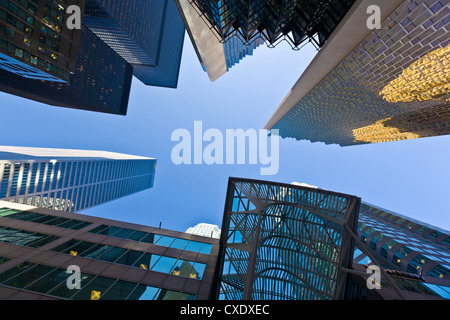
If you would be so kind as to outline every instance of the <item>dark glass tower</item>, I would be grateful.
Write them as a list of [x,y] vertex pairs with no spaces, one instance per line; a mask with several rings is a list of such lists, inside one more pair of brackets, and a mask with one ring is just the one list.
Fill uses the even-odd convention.
[[133,73],[133,68],[113,50],[83,25],[76,69],[70,76],[69,84],[37,80],[24,78],[0,69],[0,90],[7,93],[55,106],[108,113],[126,115]]
[[80,31],[76,29],[69,29],[66,23],[69,16],[66,10],[71,5],[79,6],[81,15],[84,9],[85,0],[70,0],[66,1],[58,0],[18,0],[12,1],[0,0],[0,68],[26,78],[60,82],[68,82],[70,73],[74,71],[76,66],[80,36]]
[[[370,265],[377,265],[386,270],[390,275],[406,299],[450,299],[450,232],[394,212],[363,202],[361,207],[357,233],[359,240],[354,255],[354,269],[364,270]],[[399,298],[392,286],[383,279],[381,290],[367,290],[367,286],[354,285],[351,298],[355,299],[382,298]]]
[[312,42],[318,49],[322,47],[355,2],[354,0],[337,1],[333,0],[319,1],[296,0],[292,1],[277,1],[255,0],[248,1],[234,0],[219,1],[195,0],[176,0],[179,9],[185,22],[189,34],[201,63],[211,81],[215,81],[224,74],[235,64],[247,55],[251,55],[258,46],[265,42],[269,47],[273,47],[285,39],[296,51],[308,42]]
[[[80,39],[78,55],[73,64],[71,73],[67,72],[66,84],[36,80],[34,79],[48,80],[41,77],[24,78],[0,69],[0,90],[5,92],[51,105],[122,115],[126,115],[133,75],[147,85],[160,86],[175,88],[177,85],[185,31],[183,22],[173,0],[137,1],[115,1],[87,0],[82,30],[78,32]],[[4,0],[5,4],[14,2]],[[56,4],[57,0],[51,2]]]
[[176,88],[177,84],[185,32],[185,27],[173,0],[130,0],[126,1],[114,0],[87,0],[84,24],[113,49],[134,68],[134,75],[146,85],[162,86]]

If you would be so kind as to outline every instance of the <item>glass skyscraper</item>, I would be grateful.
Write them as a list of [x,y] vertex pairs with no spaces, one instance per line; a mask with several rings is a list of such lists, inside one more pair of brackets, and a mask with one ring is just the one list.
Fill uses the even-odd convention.
[[0,0],[0,68],[26,78],[67,83],[71,72],[75,70],[80,39],[80,30],[69,28],[66,23],[69,17],[67,9],[70,5],[76,5],[79,9],[82,16],[84,9],[85,0],[72,0],[68,1],[56,0],[16,0],[12,1],[6,0]]
[[103,41],[121,56],[128,63],[133,66],[134,76],[147,85],[176,88],[177,84],[185,33],[185,27],[175,4],[174,0],[87,0],[83,23]]
[[51,82],[25,78],[4,70],[0,70],[0,91],[54,106],[122,115],[127,115],[129,97],[133,74],[133,67],[86,27],[82,26],[78,57],[75,70],[69,77],[69,83]]
[[287,41],[295,50],[299,50],[305,43],[311,42],[318,48],[322,47],[349,10],[355,1],[347,0],[306,1],[302,0],[290,1],[277,1],[255,0],[248,1],[234,0],[218,1],[192,0],[176,0],[201,63],[212,82],[230,70],[230,68],[247,55],[251,55],[258,46],[265,43],[270,47],[274,47],[282,41]]
[[[16,29],[15,46],[8,44],[14,37],[0,33],[0,91],[55,106],[121,115],[127,114],[131,84],[134,76],[147,85],[177,88],[185,31],[184,24],[173,0],[155,0],[149,1],[139,0],[117,1],[90,0],[68,1],[39,1],[40,13],[49,15],[35,21],[36,26],[32,28],[24,19],[32,14],[26,9],[36,7],[36,0],[22,0],[18,1],[2,0],[0,4],[0,23],[12,24],[13,19],[20,20],[20,26],[28,28],[36,39],[22,36]],[[79,4],[83,13],[81,30],[75,30],[73,36],[64,29],[66,19],[61,12],[70,4]],[[46,69],[53,71],[59,70],[55,64],[67,62],[63,53],[70,49],[70,69],[61,73],[64,77],[57,83],[57,75],[52,77],[53,81],[42,81],[51,79],[43,77]],[[43,70],[40,74],[24,77],[24,70],[9,60],[30,60]],[[50,26],[52,19],[58,24],[60,31]],[[44,51],[49,57],[50,64],[43,60]],[[35,57],[28,53],[32,48],[37,52]],[[67,44],[67,38],[74,42],[72,45]],[[2,55],[3,50],[10,56]],[[15,48],[20,45],[26,49]],[[60,53],[56,52],[55,48],[59,49]]]
[[[355,4],[346,19],[327,41],[327,43],[316,56],[266,124],[265,130],[279,129],[281,137],[344,146],[387,142],[450,134],[450,86],[449,82],[450,62],[450,5],[448,1],[402,0],[387,3],[383,1],[360,1]],[[379,27],[370,29],[366,26],[370,15],[366,12],[370,5],[378,5],[381,9]]]
[[[228,186],[220,243],[220,247],[211,299],[231,300],[409,300],[450,299],[450,232],[364,202],[356,197],[328,191],[316,187],[298,183],[288,184],[237,178],[230,178]],[[374,268],[378,268],[377,277],[371,278]]]
[[[450,299],[450,232],[394,212],[363,202],[361,206],[357,234],[360,241],[357,246],[354,253],[354,264],[360,267],[376,264],[389,271],[391,275],[397,276],[394,280],[402,291],[408,292],[410,298],[423,299],[429,297]],[[385,287],[375,291],[382,296],[386,292],[392,291],[392,287],[384,281]],[[367,290],[359,290],[359,298],[364,297],[372,293]]]
[[153,184],[156,167],[156,159],[128,155],[110,152],[83,150],[53,149],[0,146],[0,199],[18,203],[64,211],[76,212],[151,188]]

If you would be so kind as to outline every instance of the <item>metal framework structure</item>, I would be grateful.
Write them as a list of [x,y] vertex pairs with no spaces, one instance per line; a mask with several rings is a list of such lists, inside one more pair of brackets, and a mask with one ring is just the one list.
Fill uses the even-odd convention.
[[262,37],[269,47],[273,47],[285,39],[294,49],[299,50],[308,41],[314,44],[317,48],[321,48],[356,0],[187,0],[212,27],[212,31],[221,42],[228,42],[234,35],[244,40],[244,44],[248,45]]
[[358,197],[294,185],[235,178],[230,178],[228,188],[223,221],[218,264],[216,270],[216,280],[212,292],[212,299],[237,300],[326,300],[343,299],[348,272],[351,268],[355,243],[354,235],[356,231],[360,202]]

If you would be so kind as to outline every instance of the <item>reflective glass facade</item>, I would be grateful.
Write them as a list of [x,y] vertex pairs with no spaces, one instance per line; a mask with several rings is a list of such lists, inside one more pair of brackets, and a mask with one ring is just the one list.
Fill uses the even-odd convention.
[[0,54],[0,68],[26,78],[67,83],[71,72],[75,71],[80,35],[79,30],[74,29],[70,30],[66,25],[68,17],[66,10],[69,5],[77,5],[80,9],[82,14],[84,8],[85,0],[48,0],[44,1],[32,0],[0,0]]
[[[362,266],[377,265],[387,271],[394,283],[402,291],[416,296],[407,296],[411,299],[450,299],[450,232],[421,222],[388,210],[363,202],[361,205],[360,216],[357,230],[357,234],[360,241],[354,252],[354,267]],[[365,299],[368,294],[367,286],[363,285],[353,293],[352,299]],[[392,283],[388,283],[385,279],[381,281],[381,290],[376,290],[383,296],[388,291],[393,289]]]
[[82,281],[86,283],[80,290],[72,290],[67,287],[66,283],[68,276],[67,270],[36,263],[25,262],[19,264],[0,275],[0,285],[31,291],[48,295],[51,297],[75,300],[195,300],[195,295],[177,291],[134,283],[118,279],[85,273],[80,274]]
[[[378,254],[385,267],[416,274],[422,273],[428,276],[441,279],[450,279],[450,246],[448,242],[450,239],[450,232],[431,226],[422,223],[409,218],[372,205],[362,203],[358,229],[358,235],[363,243],[373,252]],[[355,261],[359,261],[365,259],[363,254]]]
[[305,1],[301,0],[293,1],[277,1],[255,0],[251,1],[233,0],[216,0],[212,1],[202,0],[191,1],[212,25],[220,40],[225,42],[237,35],[243,39],[247,45],[255,40],[255,38],[261,37],[271,45],[275,45],[282,39],[287,40],[293,47],[298,48],[304,41],[311,40],[318,46],[322,46],[353,4],[354,0],[334,1]]
[[221,246],[216,274],[217,286],[213,291],[217,300],[325,300],[341,298],[346,277],[341,268],[351,267],[354,244],[348,231],[355,229],[358,216],[359,198],[312,188],[261,181],[231,178],[229,183],[221,237]]
[[394,141],[450,134],[449,88],[450,46],[450,13],[448,3],[441,1],[409,0],[404,2],[383,21],[379,30],[375,29],[355,47],[348,48],[349,54],[343,59],[294,105],[271,129],[279,129],[282,137],[291,137],[296,139],[344,146]]
[[71,157],[60,157],[59,150],[55,150],[51,157],[32,157],[21,154],[14,156],[14,160],[8,160],[12,155],[5,153],[0,163],[0,199],[59,210],[72,212],[81,210],[135,193],[152,187],[154,179],[156,160],[147,158],[138,159],[128,159],[98,158],[87,152],[84,157],[80,155]]
[[81,33],[78,56],[75,70],[70,76],[69,83],[48,82],[24,78],[0,69],[0,90],[4,92],[50,105],[55,106],[115,114],[126,115],[133,74],[133,68],[112,49],[83,25]]
[[[26,295],[28,299],[112,300],[201,300],[208,299],[218,250],[218,240],[189,234],[77,214],[76,221],[70,213],[0,201],[0,272],[0,297],[7,300]],[[67,272],[70,266],[79,268],[79,278],[70,278],[74,272]],[[44,227],[46,234],[37,232]],[[68,283],[79,287],[70,287]]]
[[134,68],[134,76],[147,85],[170,87],[175,88],[177,85],[185,32],[184,24],[173,0],[130,0],[126,1],[114,0],[87,0],[85,14],[83,22],[87,27]]

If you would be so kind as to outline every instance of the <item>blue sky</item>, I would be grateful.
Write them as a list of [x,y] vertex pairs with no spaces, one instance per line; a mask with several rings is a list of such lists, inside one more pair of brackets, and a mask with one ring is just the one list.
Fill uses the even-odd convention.
[[289,183],[294,181],[308,183],[325,189],[359,196],[365,201],[442,228],[450,231],[450,204],[449,200],[450,180],[450,136],[429,138],[342,148],[338,146],[290,139],[280,140],[280,169],[276,176],[260,176],[260,165],[174,165],[171,160],[171,150],[177,143],[171,141],[172,132],[180,127],[193,132],[194,121],[202,121],[204,129],[215,128],[223,132],[227,129],[258,129],[262,128],[317,52],[313,47],[306,47],[299,52],[293,51],[285,42],[273,49],[262,46],[255,51],[253,56],[247,57],[216,82],[211,83],[199,63],[190,41],[186,38],[181,67],[178,88],[172,89],[144,86],[134,77],[127,117],[54,107],[6,94],[0,93],[1,123],[0,145],[104,150],[158,158],[155,184],[152,189],[81,212],[85,214],[157,227],[161,221],[164,228],[180,231],[201,222],[221,225],[229,176],[251,178]]

